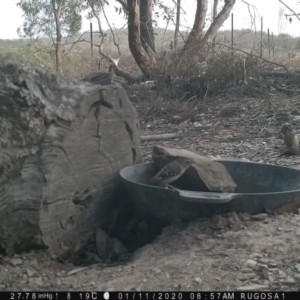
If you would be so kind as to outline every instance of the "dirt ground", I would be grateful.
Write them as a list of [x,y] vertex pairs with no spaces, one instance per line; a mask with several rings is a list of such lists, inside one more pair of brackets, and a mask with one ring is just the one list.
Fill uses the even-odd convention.
[[[109,266],[97,265],[82,268],[57,262],[56,257],[45,252],[28,253],[10,258],[4,257],[0,258],[0,290],[20,290],[25,291],[36,290],[69,291],[84,290],[131,291],[154,290],[177,291],[200,290],[220,290],[225,291],[246,290],[276,290],[293,291],[300,290],[300,217],[298,213],[272,216],[267,214],[252,216],[245,214],[238,215],[233,212],[227,215],[215,217],[211,219],[193,221],[189,224],[177,223],[165,228],[155,241],[137,250],[129,262],[122,265]],[[205,104],[193,101],[172,103],[154,104],[149,101],[147,105],[134,101],[141,119],[142,135],[165,133],[178,133],[179,137],[171,140],[161,141],[141,142],[145,161],[151,159],[151,151],[154,144],[187,149],[205,155],[216,157],[236,157],[249,159],[255,161],[298,167],[300,163],[300,157],[278,157],[283,147],[283,141],[277,134],[283,122],[291,121],[299,131],[300,125],[300,97],[287,97],[283,95],[271,95],[262,99],[256,99],[236,97],[210,100]]]

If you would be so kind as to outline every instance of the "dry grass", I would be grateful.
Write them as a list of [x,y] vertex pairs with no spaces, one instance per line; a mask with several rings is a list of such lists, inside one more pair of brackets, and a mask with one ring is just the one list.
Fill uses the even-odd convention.
[[[275,68],[272,64],[258,58],[260,50],[260,42],[259,35],[253,32],[245,31],[235,31],[235,47],[251,54],[230,50],[230,31],[220,32],[217,37],[217,43],[226,45],[216,47],[213,56],[210,50],[202,45],[197,45],[184,57],[180,59],[170,49],[170,44],[173,40],[174,32],[158,28],[155,33],[155,41],[157,52],[158,67],[152,73],[157,86],[162,92],[172,98],[191,97],[195,95],[203,98],[207,95],[212,95],[239,89],[244,92],[249,92],[249,84],[257,83],[257,79],[260,79],[259,88],[266,88],[261,83],[260,73],[269,68]],[[0,63],[12,62],[32,65],[55,73],[55,58],[53,45],[46,40],[31,44],[21,40],[15,41],[0,41]],[[78,37],[72,37],[64,40],[65,44],[63,56],[63,76],[69,78],[81,78],[89,73],[100,69],[107,70],[109,63],[100,57],[97,47],[93,47],[93,56],[91,52],[91,47],[89,43],[84,41],[78,42]],[[269,40],[266,34],[264,34],[263,49],[264,57],[273,62],[285,65],[290,68],[300,67],[300,41],[287,35],[274,36],[273,40]],[[126,30],[120,30],[117,34],[122,53],[119,64],[120,67],[134,74],[141,74],[129,50]],[[105,45],[105,52],[114,58],[118,58],[118,53],[111,38]],[[94,33],[93,38],[94,44],[99,44],[99,36]],[[91,38],[87,34],[80,38],[87,41]],[[256,78],[251,83],[248,78]],[[183,45],[183,39],[179,43]],[[172,87],[168,88],[171,82]]]

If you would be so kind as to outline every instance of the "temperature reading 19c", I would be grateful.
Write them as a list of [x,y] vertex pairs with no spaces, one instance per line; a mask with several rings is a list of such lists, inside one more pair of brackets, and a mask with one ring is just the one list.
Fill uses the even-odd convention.
[[79,299],[82,300],[93,300],[97,299],[97,292],[85,292],[83,293],[79,293]]
[[210,293],[210,300],[234,300],[234,293],[225,293],[227,292],[220,293],[214,292],[216,293]]

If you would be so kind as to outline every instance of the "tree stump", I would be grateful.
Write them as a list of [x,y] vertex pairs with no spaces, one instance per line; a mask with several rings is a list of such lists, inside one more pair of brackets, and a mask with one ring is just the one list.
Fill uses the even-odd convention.
[[9,64],[0,68],[0,252],[6,254],[18,253],[35,248],[49,248],[52,252],[61,255],[78,250],[92,234],[94,227],[101,227],[110,222],[110,212],[122,202],[120,194],[123,188],[119,179],[119,172],[122,167],[141,162],[140,135],[136,111],[122,87],[116,84],[102,86],[80,81],[68,81],[39,70]]

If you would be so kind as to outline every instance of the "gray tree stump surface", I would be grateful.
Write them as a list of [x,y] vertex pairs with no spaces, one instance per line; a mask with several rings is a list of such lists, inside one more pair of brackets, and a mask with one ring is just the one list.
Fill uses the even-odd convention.
[[42,71],[10,64],[0,67],[0,252],[8,254],[25,251],[31,248],[47,248],[60,255],[76,250],[84,244],[94,227],[100,227],[109,222],[109,211],[123,199],[117,195],[122,188],[119,173],[121,168],[141,161],[140,142],[140,134],[136,111],[122,87],[116,84],[102,86],[80,81],[68,81]]

